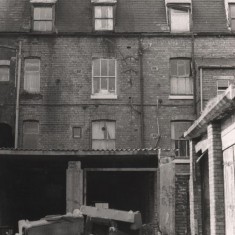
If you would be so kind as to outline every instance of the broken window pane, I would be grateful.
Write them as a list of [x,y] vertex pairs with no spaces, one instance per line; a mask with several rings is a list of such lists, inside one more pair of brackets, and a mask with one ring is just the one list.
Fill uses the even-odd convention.
[[114,149],[115,147],[115,121],[95,121],[93,122],[92,123],[92,148],[95,149]]

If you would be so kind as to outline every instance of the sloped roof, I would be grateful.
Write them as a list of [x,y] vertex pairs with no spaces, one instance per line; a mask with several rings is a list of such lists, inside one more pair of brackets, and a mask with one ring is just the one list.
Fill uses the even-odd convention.
[[[165,2],[164,0],[117,0],[117,10],[115,32],[128,32],[132,33],[143,32],[167,32],[168,30],[166,17]],[[56,4],[56,19],[55,21],[57,32],[81,32],[85,33],[92,32],[92,5],[90,0],[58,0]],[[192,0],[193,22],[195,32],[229,32],[226,25],[226,17],[224,4],[224,0]],[[31,7],[30,0],[0,0],[0,32],[29,32],[31,27]]]

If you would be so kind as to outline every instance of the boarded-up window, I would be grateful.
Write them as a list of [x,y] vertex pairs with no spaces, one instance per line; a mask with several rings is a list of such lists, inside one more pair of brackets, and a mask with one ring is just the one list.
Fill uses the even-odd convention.
[[73,138],[81,138],[81,127],[73,127]]
[[115,121],[110,121],[103,120],[99,121],[93,121],[92,124],[92,149],[105,149],[103,150],[111,149],[115,149],[115,140],[116,132],[115,134],[116,125]]
[[224,92],[228,87],[230,83],[230,81],[225,79],[218,79],[217,82],[217,95],[223,94]]
[[177,149],[176,154],[178,156],[189,156],[189,141],[185,139],[184,140],[183,134],[190,126],[192,122],[190,121],[172,121],[171,124],[171,137],[173,145],[173,148]]
[[116,60],[114,59],[94,59],[93,62],[92,70],[93,76],[93,82],[92,93],[95,94],[115,94],[116,92]]
[[40,92],[40,60],[35,58],[33,59],[25,59],[24,76],[24,90],[32,93],[36,93]]
[[169,9],[168,11],[169,13],[169,20],[171,32],[175,33],[188,32],[190,31],[190,5],[178,4],[170,4],[172,5],[168,5]]
[[232,31],[234,31],[235,29],[235,4],[230,4],[229,7],[230,13],[229,11],[230,15],[229,13],[230,22],[230,26]]
[[42,7],[34,7],[33,10],[33,30],[36,31],[52,31],[53,27],[53,9],[50,5],[50,7],[46,7],[44,6]]
[[191,76],[191,63],[190,59],[171,59],[170,62],[170,76],[171,90],[171,94],[176,95],[192,95],[193,93],[193,80]]
[[113,30],[114,21],[113,18],[113,6],[94,6],[95,30],[101,31],[108,30]]
[[0,66],[0,81],[5,82],[5,81],[9,81],[9,66]]
[[23,148],[28,149],[36,149],[38,146],[39,128],[39,122],[37,121],[24,121],[23,126]]

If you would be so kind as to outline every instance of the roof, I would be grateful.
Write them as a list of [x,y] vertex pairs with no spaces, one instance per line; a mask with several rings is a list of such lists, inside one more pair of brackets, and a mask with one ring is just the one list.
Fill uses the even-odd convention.
[[200,116],[189,128],[185,133],[184,131],[184,136],[190,138],[194,138],[199,136],[206,132],[208,124],[213,121],[220,120],[229,114],[230,111],[235,110],[235,87],[234,85],[230,85],[228,89],[222,94],[210,100]]
[[[132,33],[145,32],[153,33],[154,32],[169,32],[166,16],[165,1],[161,0],[118,0],[117,2],[115,32],[119,33],[128,32]],[[92,5],[91,0],[58,0],[55,5],[55,20],[56,30],[58,33],[71,32],[92,33]],[[198,32],[228,32],[225,9],[224,4],[224,0],[192,0],[193,31]],[[30,0],[0,0],[0,32],[30,32],[31,16],[31,7]]]

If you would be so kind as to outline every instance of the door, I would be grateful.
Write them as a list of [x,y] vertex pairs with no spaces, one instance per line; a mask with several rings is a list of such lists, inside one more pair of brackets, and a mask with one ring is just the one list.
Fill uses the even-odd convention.
[[223,153],[224,171],[224,175],[225,203],[225,216],[226,234],[228,235],[235,234],[235,225],[234,220],[235,222],[235,164],[235,146],[232,146],[224,151]]

